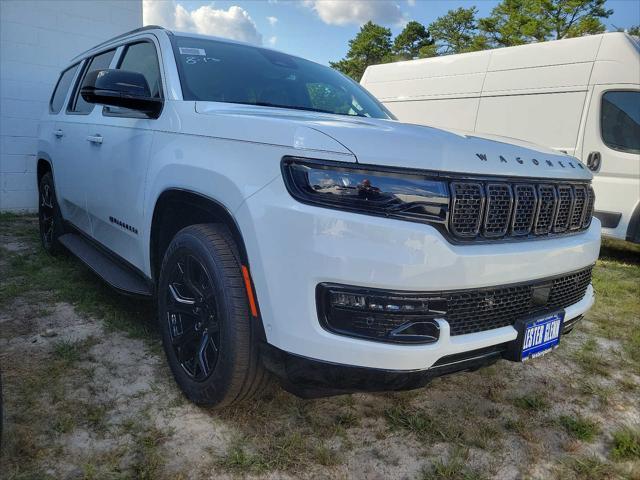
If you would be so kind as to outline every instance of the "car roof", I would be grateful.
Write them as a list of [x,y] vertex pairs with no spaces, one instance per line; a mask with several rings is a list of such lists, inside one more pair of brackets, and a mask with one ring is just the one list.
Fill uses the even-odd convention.
[[242,45],[269,50],[281,52],[277,50],[247,42],[220,37],[195,33],[170,30],[164,27],[156,25],[149,25],[129,31],[111,38],[86,50],[72,58],[71,63],[73,63],[91,55],[95,51],[114,42],[140,33],[156,31],[172,35],[189,38],[195,38],[213,40],[225,43],[232,44]]

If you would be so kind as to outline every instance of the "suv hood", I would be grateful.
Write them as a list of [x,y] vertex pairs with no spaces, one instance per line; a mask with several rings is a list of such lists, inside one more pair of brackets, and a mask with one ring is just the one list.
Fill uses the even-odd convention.
[[[196,112],[206,115],[224,117],[224,130],[228,138],[276,144],[298,149],[315,151],[314,158],[321,158],[318,152],[325,151],[344,154],[352,153],[358,163],[469,174],[568,179],[589,179],[593,177],[584,165],[574,157],[519,140],[403,123],[397,121],[335,115],[286,109],[206,102],[196,102]],[[301,151],[301,156],[312,156],[307,154]]]

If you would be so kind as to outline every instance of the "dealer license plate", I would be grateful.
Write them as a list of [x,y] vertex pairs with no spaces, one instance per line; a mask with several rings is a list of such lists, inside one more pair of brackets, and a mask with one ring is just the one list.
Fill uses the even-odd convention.
[[523,361],[541,356],[558,347],[564,316],[564,312],[559,312],[540,319],[534,320],[526,324],[522,338],[521,361]]

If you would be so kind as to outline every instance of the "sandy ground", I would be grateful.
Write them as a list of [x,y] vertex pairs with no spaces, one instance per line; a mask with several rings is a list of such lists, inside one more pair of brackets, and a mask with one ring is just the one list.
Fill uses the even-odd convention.
[[[640,478],[640,459],[612,457],[613,433],[622,428],[640,426],[640,372],[627,359],[619,341],[597,336],[590,317],[562,342],[560,350],[528,364],[501,362],[484,370],[437,379],[425,389],[400,393],[360,394],[316,400],[301,400],[272,385],[261,398],[221,412],[199,408],[186,401],[175,386],[155,332],[141,338],[126,328],[114,328],[105,316],[89,314],[50,292],[14,295],[0,309],[0,363],[4,374],[5,426],[0,479],[37,478],[73,479],[92,478],[134,478],[219,479],[240,477],[273,478],[346,478],[369,479],[406,478]],[[16,255],[31,255],[39,247],[32,237],[6,235],[1,239],[0,272],[11,270]],[[566,418],[582,419],[595,426],[593,436],[577,434],[566,426]],[[586,348],[593,348],[606,371],[575,359]],[[148,308],[148,325],[153,325],[153,312]],[[69,259],[75,269],[84,269],[76,260]],[[126,317],[126,308],[117,312]]]

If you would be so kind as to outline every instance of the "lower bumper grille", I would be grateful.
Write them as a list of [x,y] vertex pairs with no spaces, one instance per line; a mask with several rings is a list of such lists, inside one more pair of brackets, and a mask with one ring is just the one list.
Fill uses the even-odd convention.
[[[567,275],[550,279],[511,286],[447,293],[443,295],[447,302],[448,306],[446,319],[450,325],[451,335],[460,335],[498,328],[514,324],[516,320],[541,313],[562,309],[579,302],[584,296],[591,281],[592,267],[584,269]],[[538,292],[542,292],[544,296],[533,295]]]
[[583,298],[591,281],[592,270],[591,266],[581,270],[560,276],[518,284],[476,289],[421,293],[372,289],[333,284],[318,284],[316,297],[320,322],[327,330],[343,335],[384,342],[409,343],[433,343],[440,337],[437,319],[447,319],[452,336],[474,333],[512,325],[518,320],[562,309],[577,303]]

